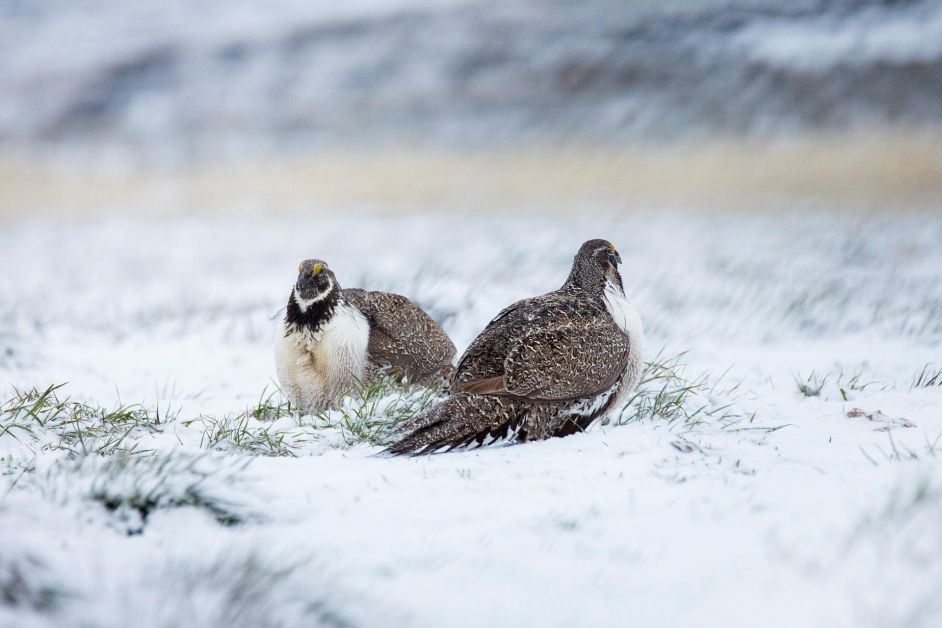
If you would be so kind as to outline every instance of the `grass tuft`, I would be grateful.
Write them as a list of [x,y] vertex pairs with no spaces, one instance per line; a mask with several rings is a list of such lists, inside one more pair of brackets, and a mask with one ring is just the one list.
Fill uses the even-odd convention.
[[444,382],[428,385],[409,383],[388,374],[383,374],[367,383],[360,381],[354,394],[346,397],[338,409],[318,414],[314,418],[314,425],[319,429],[331,428],[338,429],[344,444],[349,447],[361,444],[378,445],[388,445],[391,441],[391,435],[398,426],[427,410],[442,398],[444,391]]
[[[237,543],[219,550],[209,550],[196,556],[171,553],[170,557],[148,565],[120,585],[120,594],[135,599],[139,596],[136,589],[154,587],[173,603],[162,617],[163,625],[244,626],[313,626],[325,628],[347,628],[360,624],[348,617],[348,605],[357,603],[346,598],[345,591],[325,575],[325,569],[314,557],[275,550],[268,546],[252,547]],[[131,604],[120,605],[118,625],[137,623],[135,606]]]
[[[442,397],[443,384],[429,386],[410,383],[388,374],[382,374],[368,382],[358,382],[354,391],[343,399],[338,408],[306,416],[298,416],[297,408],[284,399],[280,391],[264,392],[256,405],[238,414],[219,418],[204,416],[183,423],[186,427],[198,423],[203,429],[201,446],[205,448],[268,456],[296,456],[310,441],[324,441],[333,446],[350,447],[364,444],[373,445],[385,445],[389,443],[389,435],[397,426],[429,408]],[[287,427],[281,420],[290,418],[296,421]]]
[[806,397],[819,397],[828,380],[829,375],[819,376],[813,369],[808,377],[803,380],[800,376],[796,376],[795,381],[798,389],[801,394]]
[[107,458],[89,457],[61,461],[50,468],[42,477],[33,479],[31,483],[46,497],[64,503],[77,498],[100,503],[113,518],[113,522],[130,534],[141,532],[149,516],[158,509],[192,507],[205,511],[221,524],[232,525],[254,518],[241,501],[241,474],[251,459],[233,459],[205,453],[196,455],[177,452],[157,457],[142,457],[123,454]]
[[282,419],[296,417],[297,409],[284,396],[279,389],[271,391],[267,387],[262,391],[256,404],[233,416],[225,416],[218,418],[204,416],[183,423],[186,427],[198,422],[205,428],[201,438],[201,447],[213,449],[234,449],[253,455],[276,456],[294,456],[297,445],[284,430],[271,425]]
[[188,428],[198,422],[203,430],[201,438],[201,448],[228,451],[239,451],[256,456],[294,456],[297,445],[284,430],[272,425],[273,418],[265,422],[253,417],[254,410],[248,410],[235,415],[227,415],[220,417],[203,416],[182,423]]
[[65,384],[57,384],[44,389],[14,390],[13,396],[0,405],[0,437],[8,434],[27,446],[41,442],[41,449],[47,451],[64,451],[73,456],[108,455],[119,452],[130,453],[144,453],[138,450],[140,436],[159,432],[165,422],[174,418],[173,414],[161,416],[159,409],[153,413],[140,405],[119,405],[112,410],[75,401],[68,397],[60,397],[59,392]]
[[270,393],[267,385],[260,395],[258,401],[255,406],[246,410],[245,414],[250,418],[260,421],[273,422],[283,418],[295,416],[298,411],[277,387]]
[[843,400],[847,401],[851,400],[851,393],[863,392],[867,388],[871,386],[877,385],[877,382],[871,381],[864,382],[862,379],[863,373],[861,370],[849,375],[842,370],[837,374],[837,381],[838,389]]
[[46,566],[40,561],[34,558],[26,557],[20,560],[0,557],[0,606],[27,608],[42,613],[47,613],[57,610],[65,596],[62,591],[46,582]]
[[910,386],[910,391],[919,388],[927,388],[931,387],[942,386],[942,366],[936,367],[931,364],[926,364],[922,369],[919,374],[914,377]]
[[662,350],[650,361],[644,364],[637,389],[614,421],[604,421],[620,425],[648,419],[662,420],[672,425],[679,424],[689,427],[709,420],[727,426],[746,418],[752,421],[754,416],[747,416],[735,409],[736,394],[739,383],[724,388],[720,387],[723,376],[712,382],[709,374],[705,373],[689,380],[684,375],[684,353],[671,357],[665,357]]

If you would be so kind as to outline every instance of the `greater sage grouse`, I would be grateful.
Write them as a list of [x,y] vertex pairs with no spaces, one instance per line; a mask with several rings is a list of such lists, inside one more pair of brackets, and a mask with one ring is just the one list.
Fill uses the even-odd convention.
[[567,435],[579,431],[613,408],[636,386],[640,375],[643,328],[637,312],[626,298],[617,265],[622,261],[614,246],[606,240],[590,240],[580,247],[567,280],[557,291],[520,301],[503,310],[470,345],[455,368],[451,394],[444,401],[403,426],[407,436],[386,450],[391,454],[419,454],[481,446],[504,440],[527,441]]
[[276,343],[275,356],[277,375],[285,391],[303,413],[314,413],[329,408],[336,399],[349,392],[360,382],[369,382],[382,368],[417,381],[447,375],[456,351],[454,345],[439,325],[427,314],[407,298],[397,294],[357,289],[342,289],[331,269],[321,260],[306,260],[298,267],[298,277],[289,297],[281,335]]

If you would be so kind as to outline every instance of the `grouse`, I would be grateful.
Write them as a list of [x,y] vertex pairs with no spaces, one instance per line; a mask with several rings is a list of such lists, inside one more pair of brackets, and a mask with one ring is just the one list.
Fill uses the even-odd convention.
[[527,441],[567,435],[586,429],[592,422],[613,409],[637,384],[640,376],[643,334],[641,319],[626,297],[618,267],[622,260],[612,243],[598,239],[585,242],[576,254],[570,274],[561,288],[545,295],[521,300],[500,312],[466,350],[454,371],[451,394],[436,406],[403,425],[405,437],[385,450],[392,455],[433,453],[458,448],[473,448],[501,441]]
[[334,273],[323,260],[311,259],[300,263],[297,280],[290,293],[281,334],[276,343],[275,359],[278,378],[289,398],[297,404],[302,413],[315,413],[330,408],[338,398],[348,393],[360,382],[369,382],[382,371],[420,381],[449,374],[456,348],[444,331],[427,313],[407,298],[398,294],[357,289],[342,289]]

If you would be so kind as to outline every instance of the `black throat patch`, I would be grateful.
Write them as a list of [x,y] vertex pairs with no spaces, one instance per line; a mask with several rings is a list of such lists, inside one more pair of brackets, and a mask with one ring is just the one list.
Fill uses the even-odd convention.
[[311,304],[304,312],[296,300],[294,290],[290,295],[286,310],[285,318],[286,336],[297,330],[316,332],[331,318],[340,300],[340,289],[335,285],[325,298]]

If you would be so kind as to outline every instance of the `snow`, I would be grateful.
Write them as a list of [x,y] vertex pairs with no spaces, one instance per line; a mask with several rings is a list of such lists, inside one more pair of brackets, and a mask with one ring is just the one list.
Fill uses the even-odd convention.
[[[934,626],[942,619],[942,481],[937,451],[942,443],[942,387],[910,387],[926,363],[942,367],[942,222],[936,213],[862,213],[804,210],[726,214],[684,210],[605,214],[588,207],[565,216],[421,214],[407,216],[311,213],[291,216],[18,223],[0,230],[0,379],[5,399],[17,388],[68,382],[62,394],[110,408],[119,400],[178,412],[157,432],[135,431],[130,438],[155,456],[75,458],[12,431],[0,437],[0,625],[300,625],[473,626],[725,625]],[[559,286],[581,241],[603,236],[618,245],[626,291],[645,323],[647,359],[681,354],[690,381],[704,375],[717,387],[700,393],[703,404],[730,409],[687,423],[651,416],[551,441],[408,459],[378,457],[379,446],[349,444],[329,429],[317,440],[309,424],[281,418],[268,429],[286,432],[295,457],[258,455],[230,446],[207,452],[201,418],[232,415],[254,405],[274,376],[273,349],[278,313],[288,296],[300,259],[328,259],[342,285],[401,291],[438,318],[461,350],[505,304]],[[804,397],[795,382],[825,378],[818,396]],[[136,509],[143,495],[152,497],[147,515]]]
[[71,0],[67,2],[6,0],[0,7],[0,147],[6,152],[53,160],[64,167],[89,166],[123,173],[137,164],[161,168],[304,155],[324,147],[485,149],[547,143],[623,146],[625,141],[706,140],[726,136],[783,139],[795,132],[869,132],[874,128],[939,135],[941,115],[937,85],[942,59],[942,11],[937,0],[897,2],[838,0],[681,0],[627,3],[616,0],[523,0],[506,3],[481,0],[359,0],[343,2],[288,0],[261,3],[244,0]]
[[767,23],[745,29],[736,36],[736,43],[744,48],[752,59],[784,70],[795,69],[822,74],[840,65],[860,66],[880,62],[891,64],[916,64],[930,62],[942,53],[942,8],[937,5],[917,5],[911,10],[895,12],[882,11],[879,7],[872,7],[849,19],[835,19],[831,15],[799,24],[789,23]]

